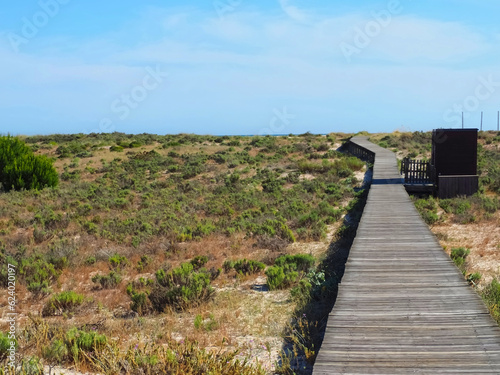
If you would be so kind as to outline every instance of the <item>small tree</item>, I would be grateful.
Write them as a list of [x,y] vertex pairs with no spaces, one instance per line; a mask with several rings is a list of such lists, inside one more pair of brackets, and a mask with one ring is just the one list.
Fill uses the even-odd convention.
[[53,166],[52,160],[45,156],[35,156],[30,148],[23,142],[17,138],[10,136],[0,136],[0,181],[1,189],[5,191],[26,189],[27,190],[35,189],[36,190],[50,187],[57,186],[59,180],[57,172]]

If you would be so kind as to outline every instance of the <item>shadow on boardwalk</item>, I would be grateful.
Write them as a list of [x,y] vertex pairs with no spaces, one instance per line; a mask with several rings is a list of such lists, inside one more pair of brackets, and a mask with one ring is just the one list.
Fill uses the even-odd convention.
[[300,304],[289,327],[285,330],[282,356],[279,362],[280,368],[274,373],[281,374],[294,374],[307,375],[312,374],[314,362],[324,337],[328,316],[335,304],[339,285],[344,273],[350,249],[355,238],[358,225],[362,215],[368,193],[372,173],[370,169],[366,174],[363,189],[357,192],[348,212],[344,218],[343,224],[336,234],[334,242],[330,243],[325,260],[317,267],[318,273],[324,272],[325,281],[311,290],[310,297],[306,303]]

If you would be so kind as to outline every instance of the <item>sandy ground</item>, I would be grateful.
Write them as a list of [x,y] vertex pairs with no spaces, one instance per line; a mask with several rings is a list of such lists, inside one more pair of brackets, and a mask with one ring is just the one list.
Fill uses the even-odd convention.
[[439,237],[441,245],[449,255],[452,248],[463,247],[470,249],[470,254],[467,258],[467,268],[469,273],[479,272],[483,275],[479,285],[481,287],[489,283],[495,277],[500,277],[500,212],[497,212],[491,220],[478,223],[466,224],[457,224],[453,223],[436,225],[430,229]]

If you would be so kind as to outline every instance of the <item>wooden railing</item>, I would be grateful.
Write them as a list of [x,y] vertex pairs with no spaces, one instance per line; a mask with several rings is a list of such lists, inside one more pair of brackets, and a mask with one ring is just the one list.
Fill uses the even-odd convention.
[[404,175],[404,182],[407,184],[433,184],[435,179],[434,179],[432,171],[432,167],[428,161],[417,160],[413,160],[408,158],[404,158],[401,163],[401,174]]
[[375,159],[375,153],[365,148],[354,143],[349,141],[343,146],[344,151],[345,151],[363,160],[368,162],[373,163]]

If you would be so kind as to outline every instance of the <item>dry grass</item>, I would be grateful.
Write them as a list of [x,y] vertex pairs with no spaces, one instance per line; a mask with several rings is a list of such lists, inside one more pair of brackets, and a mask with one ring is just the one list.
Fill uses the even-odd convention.
[[[254,363],[259,362],[271,372],[281,348],[282,342],[281,333],[290,319],[296,305],[290,300],[288,291],[271,291],[261,290],[266,281],[264,274],[249,276],[238,276],[233,273],[222,275],[214,284],[217,291],[214,300],[185,312],[171,312],[167,314],[122,320],[120,316],[130,311],[130,300],[125,291],[128,282],[139,277],[153,277],[153,273],[147,272],[138,273],[133,268],[139,258],[136,254],[131,260],[130,270],[116,289],[96,290],[90,278],[97,273],[104,274],[110,271],[108,263],[102,260],[93,265],[64,270],[57,284],[52,291],[73,290],[93,298],[73,315],[63,319],[59,317],[46,318],[47,322],[61,327],[66,330],[72,327],[80,327],[90,323],[102,322],[99,332],[118,342],[123,348],[136,343],[161,343],[167,337],[179,341],[196,341],[203,347],[211,348],[220,347],[223,339],[228,349],[242,347],[241,358],[249,356]],[[179,244],[179,250],[171,255],[168,260],[174,267],[184,261],[199,255],[209,255],[208,267],[221,267],[225,259],[262,259],[272,255],[271,251],[254,247],[252,241],[245,240],[243,236],[238,235],[230,238],[214,236],[200,242]],[[21,312],[18,321],[22,327],[27,323],[27,313],[41,311],[46,299],[35,299],[20,285],[17,290],[18,304]],[[328,246],[328,241],[311,243],[295,243],[287,249],[287,253],[310,253],[320,258]],[[213,330],[195,329],[194,322],[195,315],[200,315],[205,319],[211,318],[217,323]],[[165,261],[164,253],[155,256],[153,263],[157,265]],[[7,330],[7,322],[4,320],[0,320],[0,329]],[[0,306],[6,306],[6,298],[3,294],[0,299]],[[89,250],[98,246],[89,246],[85,255],[94,254]]]
[[[264,273],[248,276],[241,276],[234,273],[223,274],[212,283],[217,292],[213,300],[186,311],[168,311],[164,314],[157,314],[140,317],[130,313],[130,297],[126,294],[127,283],[142,278],[154,278],[154,272],[167,263],[173,268],[201,254],[209,257],[207,268],[220,268],[225,260],[251,259],[263,261],[269,264],[282,253],[297,254],[301,253],[312,254],[320,261],[324,257],[335,232],[342,223],[329,226],[326,240],[313,242],[297,242],[279,250],[273,250],[259,245],[254,238],[238,233],[228,236],[217,234],[206,236],[202,240],[171,244],[169,239],[159,236],[141,244],[136,248],[124,243],[114,242],[101,237],[87,234],[73,221],[58,234],[73,241],[76,249],[75,255],[70,258],[68,267],[64,269],[57,282],[50,286],[54,293],[69,290],[84,294],[88,300],[73,314],[43,318],[49,325],[64,330],[74,327],[83,327],[87,324],[99,324],[99,332],[113,340],[123,349],[136,344],[143,345],[154,343],[161,345],[169,342],[196,341],[203,347],[216,350],[223,345],[225,350],[242,348],[239,358],[249,357],[255,363],[260,363],[271,373],[284,341],[282,335],[296,308],[296,303],[290,299],[289,291],[267,291],[265,287],[266,279]],[[1,240],[12,249],[23,243],[30,253],[35,246],[32,226],[20,227],[13,223],[13,217],[29,221],[40,204],[36,196],[19,199],[22,204],[12,206],[16,212],[9,212],[9,217],[0,217],[0,230],[4,230]],[[116,158],[126,160],[131,157],[126,152],[110,152],[107,146],[95,151],[91,158],[82,158],[77,167],[68,169],[81,171],[81,181],[95,181],[105,173],[90,173],[84,169],[88,166],[98,170]],[[122,273],[122,280],[114,289],[99,289],[91,280],[94,275],[110,273],[108,257],[116,253],[125,256],[131,261]],[[28,313],[38,314],[50,296],[34,297],[24,286],[18,284],[17,293],[19,314],[18,321],[20,327],[25,327],[29,321]],[[209,155],[228,148],[219,144],[185,145],[164,149],[161,144],[156,143],[131,150],[135,152],[155,151],[165,156],[171,151],[181,154],[205,153]],[[226,166],[208,162],[208,170],[190,180],[204,182],[227,170]],[[102,221],[116,213],[120,219],[126,219],[126,214],[114,209],[98,213]],[[144,253],[151,257],[151,264],[140,270],[135,267]],[[72,159],[57,159],[55,165],[59,172],[72,163]],[[40,149],[38,153],[56,157],[57,145],[49,149]],[[135,210],[141,210],[140,196],[134,196],[130,205]],[[64,196],[55,196],[52,205],[64,208]],[[56,236],[35,245],[40,248],[48,248]],[[251,139],[243,139],[240,146],[233,147],[237,151],[241,151],[250,143]],[[205,323],[202,328],[196,328],[194,321],[198,314]],[[304,158],[304,153],[296,152],[288,154],[288,158]],[[6,294],[0,295],[0,308],[7,306]],[[8,324],[3,317],[0,321],[0,330],[6,331]],[[278,138],[276,142],[277,146],[289,144],[289,140]],[[96,263],[91,265],[84,264],[89,257],[96,257]],[[241,176],[251,177],[257,173],[253,168]],[[262,151],[252,147],[249,153],[255,155]],[[170,174],[164,173],[157,180],[168,179]],[[27,354],[35,353],[34,347],[27,347]],[[272,168],[283,168],[284,164],[277,162]],[[246,166],[238,166],[231,171],[242,171]],[[314,175],[306,175],[304,179],[313,180]],[[362,180],[363,171],[355,176]],[[62,188],[66,188],[67,182],[61,182]],[[15,194],[11,194],[11,200],[15,200]],[[347,205],[348,198],[341,203]]]
[[441,245],[445,248],[446,252],[450,254],[452,248],[465,247],[471,250],[470,254],[467,258],[467,273],[481,272],[482,276],[479,286],[481,288],[488,284],[492,279],[500,274],[500,212],[496,212],[491,220],[485,220],[478,223],[462,224],[451,223],[450,220],[431,227],[431,230],[437,235]]

